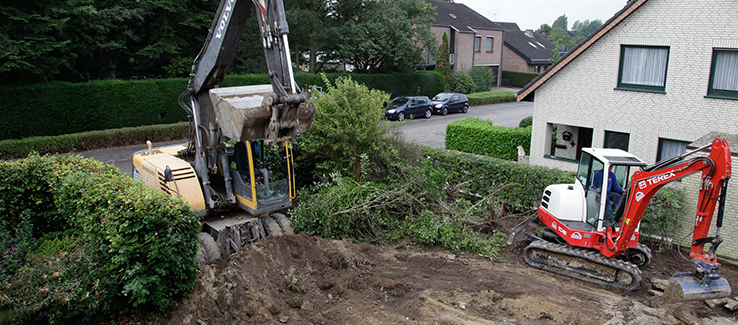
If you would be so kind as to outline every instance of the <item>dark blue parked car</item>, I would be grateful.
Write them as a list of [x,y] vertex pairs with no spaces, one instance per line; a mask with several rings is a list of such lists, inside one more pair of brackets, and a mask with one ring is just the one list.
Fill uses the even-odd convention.
[[393,99],[390,104],[386,109],[385,118],[399,120],[397,121],[402,121],[406,118],[413,118],[423,116],[426,118],[430,118],[432,114],[431,100],[426,96],[400,96]]
[[464,94],[458,93],[439,93],[432,99],[433,111],[435,113],[445,115],[449,112],[460,112],[467,113],[468,111],[469,103],[468,99]]

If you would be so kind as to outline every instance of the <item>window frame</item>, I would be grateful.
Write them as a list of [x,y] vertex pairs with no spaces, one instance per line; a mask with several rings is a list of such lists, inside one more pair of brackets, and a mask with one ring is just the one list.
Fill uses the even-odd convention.
[[474,43],[474,52],[481,52],[481,36],[475,36]]
[[[605,130],[603,145],[604,148],[611,148],[620,149],[625,151],[629,151],[629,147],[630,133],[611,131]],[[627,136],[627,140],[626,147],[624,148],[618,148],[613,146],[611,142],[613,141],[610,137],[610,136],[614,136],[617,135],[623,135]]]
[[663,138],[659,137],[658,139],[658,143],[656,161],[657,162],[658,162],[670,157],[661,157],[661,156],[663,152],[663,147],[664,141],[675,142],[679,143],[684,144],[685,150],[686,153],[686,147],[689,146],[690,142],[689,141],[673,140],[675,139]]
[[726,99],[738,100],[738,91],[720,90],[713,89],[714,78],[716,70],[717,56],[719,52],[738,52],[738,49],[732,48],[713,48],[712,59],[710,70],[709,80],[707,94],[705,97],[711,98]]
[[494,37],[492,36],[487,36],[486,39],[487,44],[486,45],[486,52],[491,53],[495,52],[494,51]]
[[[621,44],[619,70],[616,90],[634,91],[655,93],[662,94],[666,94],[666,88],[669,64],[670,52],[670,46],[659,46],[637,45],[627,45]],[[663,86],[655,86],[638,84],[626,83],[622,83],[623,73],[623,69],[625,61],[625,51],[629,48],[638,48],[661,49],[666,49],[666,61],[664,69],[664,76]]]

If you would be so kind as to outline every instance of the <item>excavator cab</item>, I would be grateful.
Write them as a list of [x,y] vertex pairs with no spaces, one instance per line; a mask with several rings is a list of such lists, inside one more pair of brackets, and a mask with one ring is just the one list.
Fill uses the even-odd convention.
[[[609,156],[595,155],[591,152],[583,151],[581,156],[576,178],[584,190],[586,217],[584,221],[598,231],[602,231],[603,228],[615,225],[619,220],[617,213],[621,215],[627,197],[625,193],[629,185],[628,182],[632,166],[645,166],[645,163],[626,158],[630,155],[623,151],[612,151]],[[608,187],[608,179],[602,176],[610,173],[615,175]],[[623,160],[631,160],[626,164],[615,164]],[[601,191],[608,188],[611,190]],[[614,149],[606,149],[609,151]],[[609,173],[605,173],[606,169]],[[602,199],[603,195],[606,199]]]

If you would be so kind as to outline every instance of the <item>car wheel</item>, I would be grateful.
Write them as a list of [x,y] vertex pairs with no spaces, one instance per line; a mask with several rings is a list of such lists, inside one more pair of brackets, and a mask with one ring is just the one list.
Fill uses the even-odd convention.
[[442,115],[446,116],[448,113],[448,109],[447,107],[443,107],[442,111]]
[[462,112],[465,113],[469,112],[468,111],[468,107],[469,109],[468,105],[465,105],[463,108]]
[[425,113],[425,118],[427,119],[431,118],[432,114],[432,110],[431,109],[427,109]]
[[405,115],[404,112],[402,112],[398,113],[398,115],[397,120],[399,121],[403,121],[405,119]]

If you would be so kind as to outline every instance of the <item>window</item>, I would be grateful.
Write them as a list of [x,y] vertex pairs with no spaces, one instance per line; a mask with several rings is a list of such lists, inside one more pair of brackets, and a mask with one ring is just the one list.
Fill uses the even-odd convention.
[[629,138],[629,134],[627,133],[614,132],[610,131],[606,131],[605,133],[604,148],[611,148],[620,149],[628,152]]
[[674,156],[683,154],[686,152],[686,148],[689,143],[687,142],[660,138],[659,141],[657,155],[657,162]]
[[476,36],[474,42],[474,51],[476,52],[480,52],[480,50],[481,36]]
[[546,128],[547,139],[546,143],[547,153],[543,157],[571,162],[578,162],[582,153],[582,148],[592,146],[592,141],[593,129],[589,128],[559,124],[547,123]]
[[623,90],[640,91],[661,93],[665,93],[665,86],[669,52],[669,47],[629,46],[621,46],[621,55],[618,85],[616,89]]
[[486,51],[489,52],[493,52],[494,41],[494,37],[487,37],[486,40]]
[[707,96],[728,99],[738,99],[738,49],[713,49],[713,53],[708,92]]

